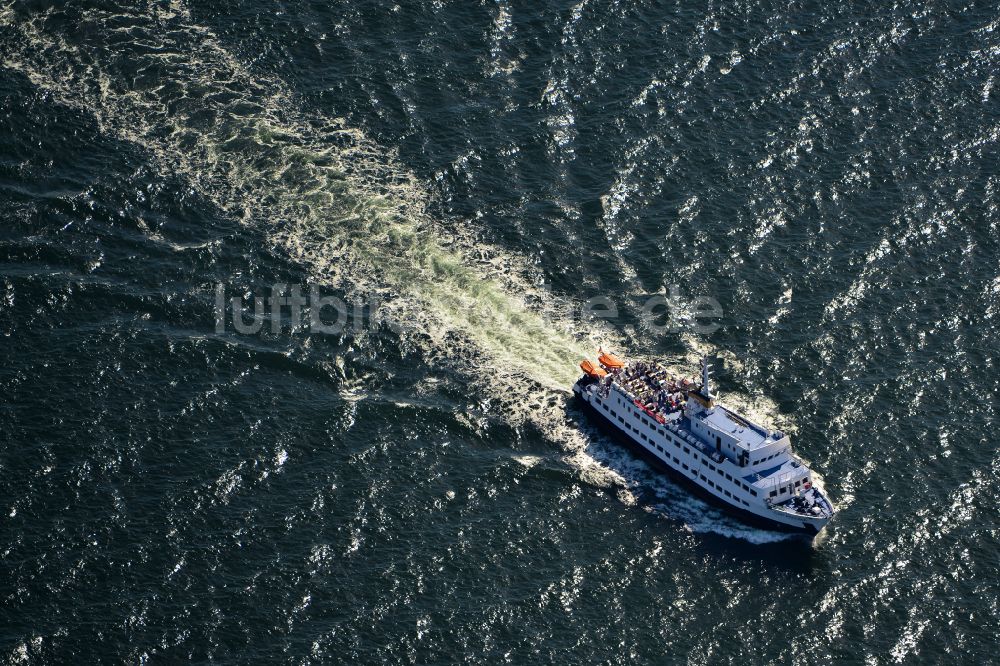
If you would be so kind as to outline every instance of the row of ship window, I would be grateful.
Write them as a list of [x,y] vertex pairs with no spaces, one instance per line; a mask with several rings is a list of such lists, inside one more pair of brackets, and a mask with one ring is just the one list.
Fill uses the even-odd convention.
[[782,453],[782,451],[778,451],[770,456],[755,461],[751,461],[750,464],[753,465],[768,461],[774,458]]
[[[775,497],[780,494],[785,494],[787,491],[787,487],[783,486],[779,489],[770,491],[769,496],[771,497]],[[794,486],[799,489],[803,482],[808,482],[809,480],[807,476],[805,479],[799,479],[794,482]]]
[[[654,443],[636,427],[626,424],[623,417],[618,415],[614,410],[610,408],[599,398],[594,397],[597,404],[607,411],[626,427],[639,434],[642,440],[654,445],[657,450],[667,455],[662,446]],[[724,477],[755,497],[757,497],[756,491],[724,471],[695,454],[695,459],[720,475]],[[732,495],[731,493],[699,473],[700,478],[711,486],[725,493],[725,495],[749,506],[747,502]],[[664,429],[656,428],[645,418],[640,416],[641,421],[646,425],[657,432],[662,436],[668,436]],[[676,456],[669,456],[675,464],[680,464],[684,470],[692,471],[686,463],[681,463]],[[681,448],[679,441],[671,435],[670,440],[676,447]],[[682,446],[684,453],[691,455],[690,447]],[[630,412],[639,413],[628,406]],[[619,404],[623,404],[620,398],[616,398]]]

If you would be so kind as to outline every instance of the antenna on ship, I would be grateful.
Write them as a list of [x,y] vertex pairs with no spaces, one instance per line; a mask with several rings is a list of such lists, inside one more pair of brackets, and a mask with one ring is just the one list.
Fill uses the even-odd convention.
[[702,382],[701,393],[707,400],[712,400],[713,398],[710,387],[710,378],[711,374],[710,367],[710,363],[707,356],[701,358]]

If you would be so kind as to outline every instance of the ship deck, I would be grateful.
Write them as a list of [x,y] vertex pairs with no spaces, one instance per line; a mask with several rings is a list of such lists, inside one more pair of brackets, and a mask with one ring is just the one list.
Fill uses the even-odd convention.
[[768,444],[772,436],[771,432],[723,406],[719,405],[715,409],[698,417],[708,426],[731,435],[739,440],[741,444],[750,451],[760,448]]

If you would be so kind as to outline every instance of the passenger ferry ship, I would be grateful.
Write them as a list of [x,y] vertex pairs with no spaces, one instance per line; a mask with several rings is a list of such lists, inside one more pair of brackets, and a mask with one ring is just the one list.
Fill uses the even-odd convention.
[[701,384],[672,377],[661,365],[638,362],[626,363],[611,354],[601,353],[598,365],[587,359],[580,364],[584,374],[572,388],[576,396],[609,426],[662,469],[752,525],[816,535],[836,513],[828,498],[814,484],[812,471],[792,453],[789,436],[779,431],[772,431],[718,402],[710,387],[710,365],[707,358],[701,360]]

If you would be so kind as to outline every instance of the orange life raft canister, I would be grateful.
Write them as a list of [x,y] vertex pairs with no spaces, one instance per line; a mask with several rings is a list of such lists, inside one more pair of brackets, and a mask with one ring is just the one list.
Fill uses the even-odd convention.
[[602,353],[599,357],[599,361],[602,366],[609,369],[620,369],[624,367],[624,362],[612,354],[606,353]]
[[595,378],[600,378],[607,375],[606,371],[599,367],[589,360],[585,360],[580,363],[580,368],[588,375]]

